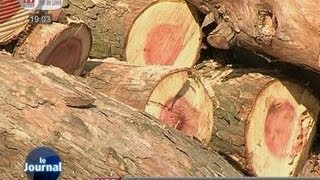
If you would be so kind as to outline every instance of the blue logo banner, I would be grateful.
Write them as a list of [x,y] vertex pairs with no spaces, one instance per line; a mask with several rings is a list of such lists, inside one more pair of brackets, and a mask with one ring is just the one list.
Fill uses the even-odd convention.
[[29,179],[36,180],[55,180],[59,177],[62,170],[62,163],[60,158],[57,152],[49,147],[43,147],[45,146],[34,149],[30,152],[26,159],[24,166],[24,170],[26,173]]

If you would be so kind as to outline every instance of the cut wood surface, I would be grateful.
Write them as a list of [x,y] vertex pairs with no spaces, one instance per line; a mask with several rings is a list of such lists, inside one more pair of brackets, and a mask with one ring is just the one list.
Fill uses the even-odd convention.
[[143,11],[135,21],[130,31],[127,39],[125,57],[127,62],[138,65],[152,65],[156,64],[165,65],[174,65],[180,67],[192,67],[196,62],[199,57],[200,49],[202,42],[202,34],[198,20],[197,12],[191,5],[191,7],[184,1],[177,1],[167,0],[155,3]]
[[187,137],[173,129],[165,129],[160,126],[157,121],[141,111],[135,110],[102,94],[97,92],[80,81],[70,76],[57,68],[45,66],[25,60],[17,60],[13,61],[11,57],[0,56],[0,120],[0,132],[2,137],[0,144],[0,176],[9,179],[22,179],[26,176],[22,169],[27,155],[32,149],[44,145],[49,146],[57,150],[63,161],[63,168],[62,179],[90,179],[103,176],[224,176],[240,176],[242,175],[216,153],[201,148],[201,144]]
[[200,65],[202,66],[198,72],[216,107],[214,110],[214,125],[216,130],[211,140],[211,147],[239,163],[241,168],[259,176],[295,176],[301,169],[308,155],[311,142],[314,136],[319,109],[319,102],[312,94],[308,88],[283,78],[276,79],[266,72],[258,69],[233,69],[229,67],[225,67],[211,61]]
[[29,24],[29,16],[31,13],[31,11],[24,10],[20,5],[18,0],[1,0],[0,3],[0,45],[4,45],[17,38],[18,38],[20,33],[27,30],[27,28]]
[[124,1],[120,0],[81,0],[83,1],[75,0],[68,0],[68,5],[64,9],[67,15],[71,15],[71,18],[81,19],[89,26],[92,31],[93,41],[93,45],[90,54],[91,57],[95,58],[116,57],[118,58],[123,57],[124,53],[125,44],[125,40],[130,28],[131,28],[132,24],[137,17],[144,9],[157,0],[128,0]]
[[88,85],[132,107],[143,110],[152,115],[168,126],[179,130],[190,136],[193,136],[206,145],[209,141],[212,133],[213,123],[213,105],[207,93],[202,84],[193,78],[189,69],[178,69],[174,67],[156,66],[135,66],[113,61],[106,62],[98,66],[91,71],[88,77]]
[[200,9],[208,9],[213,15],[215,22],[219,25],[208,35],[208,41],[215,47],[219,48],[230,47],[235,44],[248,49],[269,55],[277,59],[295,64],[304,66],[320,72],[320,37],[319,28],[320,22],[318,16],[320,12],[319,8],[314,8],[319,6],[319,2],[315,1],[300,1],[296,0],[270,1],[262,0],[264,1],[244,0],[239,1],[227,0],[216,1],[192,0],[187,0]]
[[66,72],[70,74],[76,75],[80,75],[83,69],[89,53],[91,45],[91,34],[89,28],[85,24],[81,23],[76,23],[68,25],[55,23],[48,25],[37,25],[29,35],[20,47],[18,47],[15,53],[15,56],[22,56],[32,60],[38,63],[46,65],[52,65],[58,67],[62,69]]

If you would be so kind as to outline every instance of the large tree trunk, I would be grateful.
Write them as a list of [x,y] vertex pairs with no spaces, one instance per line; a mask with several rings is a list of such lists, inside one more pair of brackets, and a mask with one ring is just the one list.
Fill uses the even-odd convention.
[[270,72],[264,72],[258,69],[233,69],[228,67],[224,67],[214,62],[209,62],[201,65],[203,66],[198,72],[216,107],[214,110],[214,123],[217,129],[213,135],[211,142],[211,146],[216,150],[224,154],[240,164],[241,168],[259,176],[294,176],[300,171],[307,157],[315,131],[315,126],[319,111],[319,102],[306,87],[290,81],[284,78],[275,79]]
[[108,95],[137,109],[143,110],[152,115],[168,126],[180,130],[189,136],[193,136],[199,140],[204,144],[207,145],[211,137],[213,128],[213,116],[212,112],[213,106],[207,92],[202,84],[194,79],[189,69],[177,69],[176,67],[156,66],[135,66],[122,63],[117,63],[117,61],[110,61],[102,64],[93,69],[88,76],[88,85]]
[[284,61],[308,67],[318,71],[320,70],[320,38],[319,29],[320,21],[318,17],[320,13],[319,8],[314,8],[320,5],[318,1],[301,1],[295,0],[271,1],[239,0],[241,1],[225,0],[218,1],[214,0],[210,1],[198,0],[187,0],[207,13],[212,12],[211,16],[218,25],[214,31],[209,34],[208,39],[210,44],[218,48],[229,48],[231,45],[236,44],[247,49],[263,53]]
[[64,7],[65,12],[75,18],[79,18],[85,22],[90,27],[92,31],[93,41],[93,46],[89,56],[97,58],[113,57],[117,57],[119,58],[123,56],[125,44],[125,40],[130,28],[131,28],[132,24],[139,14],[147,7],[157,0],[129,0],[125,1],[115,0],[85,0],[81,1],[77,0],[68,0],[68,6]]
[[0,145],[0,176],[7,179],[21,179],[25,177],[22,164],[25,160],[27,155],[33,148],[44,145],[52,147],[57,150],[63,160],[63,178],[72,179],[91,179],[97,176],[216,176],[222,175],[231,176],[242,176],[238,172],[217,154],[202,148],[199,143],[184,136],[175,130],[162,128],[157,121],[141,111],[130,108],[99,93],[72,77],[57,68],[49,67],[27,61],[12,61],[12,57],[0,56],[0,120],[0,132],[1,136]]

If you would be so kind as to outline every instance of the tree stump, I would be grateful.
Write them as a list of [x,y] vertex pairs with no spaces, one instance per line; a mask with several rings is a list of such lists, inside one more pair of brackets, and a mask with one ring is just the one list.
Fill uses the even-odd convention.
[[192,67],[196,62],[199,56],[200,48],[202,44],[202,34],[198,20],[197,13],[193,7],[189,7],[189,5],[183,1],[174,1],[169,0],[165,1],[160,1],[152,5],[142,12],[133,24],[132,28],[131,28],[127,39],[126,50],[126,61],[131,64],[142,65],[152,65],[156,64],[163,65],[174,65],[180,67]]
[[0,56],[0,132],[1,136],[0,145],[0,176],[9,179],[25,179],[26,177],[22,169],[27,155],[32,149],[43,145],[52,147],[59,153],[63,162],[63,168],[62,179],[90,179],[103,176],[240,176],[242,175],[216,153],[201,148],[200,143],[186,137],[174,129],[163,129],[154,118],[149,117],[143,112],[131,108],[99,93],[78,80],[57,68],[44,66],[23,59],[14,61],[9,56]]
[[15,52],[15,56],[22,56],[35,62],[46,65],[52,65],[58,67],[62,69],[66,72],[70,74],[76,75],[80,75],[82,71],[87,60],[91,45],[91,34],[89,28],[85,24],[81,23],[75,23],[68,25],[58,23],[54,23],[50,25],[37,25],[29,35],[23,43]]
[[177,129],[190,136],[193,136],[205,145],[209,142],[212,132],[213,124],[212,103],[207,93],[202,84],[192,77],[191,72],[187,69],[178,69],[174,67],[152,66],[137,66],[113,62],[101,64],[91,71],[88,77],[88,82],[89,86],[94,88],[136,109],[143,110],[152,115],[168,126]]
[[219,1],[187,0],[200,9],[205,9],[207,13],[211,14],[217,26],[209,35],[207,39],[214,47],[221,48],[229,48],[233,45],[237,45],[253,51],[269,55],[275,59],[311,68],[319,72],[320,68],[320,37],[319,28],[320,22],[318,17],[320,10],[314,7],[319,6],[319,2],[315,1],[310,2],[306,1],[290,0],[277,1],[273,0],[271,1],[261,0],[263,1],[245,0],[240,1],[226,0]]
[[25,31],[28,29],[29,21],[29,16],[31,13],[31,11],[24,10],[20,5],[19,0],[1,0],[0,5],[0,45],[5,45],[10,42],[18,38],[21,32]]
[[216,107],[214,110],[214,123],[216,130],[210,143],[213,148],[230,158],[243,169],[254,175],[263,176],[295,176],[301,169],[308,155],[310,144],[314,136],[317,119],[319,111],[319,102],[306,87],[290,81],[284,78],[278,78],[272,77],[269,72],[264,72],[258,69],[233,69],[228,67],[224,67],[214,62],[209,62],[201,65],[204,66],[198,72]]

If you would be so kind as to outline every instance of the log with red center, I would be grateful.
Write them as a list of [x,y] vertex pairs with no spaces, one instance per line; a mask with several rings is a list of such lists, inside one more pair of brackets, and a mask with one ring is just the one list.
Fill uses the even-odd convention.
[[146,61],[146,64],[172,65],[179,55],[183,48],[183,41],[184,39],[183,34],[185,34],[183,29],[179,25],[169,24],[160,24],[151,29],[147,35],[147,37],[144,50],[144,57]]
[[18,0],[1,0],[0,5],[0,24],[1,24],[5,22],[17,13],[21,8],[21,7]]
[[194,135],[197,133],[198,125],[197,123],[199,119],[200,115],[200,113],[193,107],[191,102],[185,97],[182,97],[176,100],[173,98],[167,101],[164,106],[160,114],[160,121],[169,126],[170,127],[175,128],[183,132],[188,135]]
[[265,138],[266,144],[270,152],[271,153],[276,156],[281,158],[286,156],[288,152],[287,151],[287,145],[288,147],[290,137],[291,137],[294,125],[294,121],[296,117],[296,114],[294,106],[287,100],[283,99],[279,99],[281,100],[275,100],[273,101],[268,109],[267,114],[265,125]]
[[59,68],[63,69],[68,73],[72,73],[73,70],[78,66],[79,66],[81,56],[82,46],[81,41],[77,39],[73,38],[70,38],[62,42],[50,53],[49,57],[45,60],[44,64],[47,65],[52,65]]

